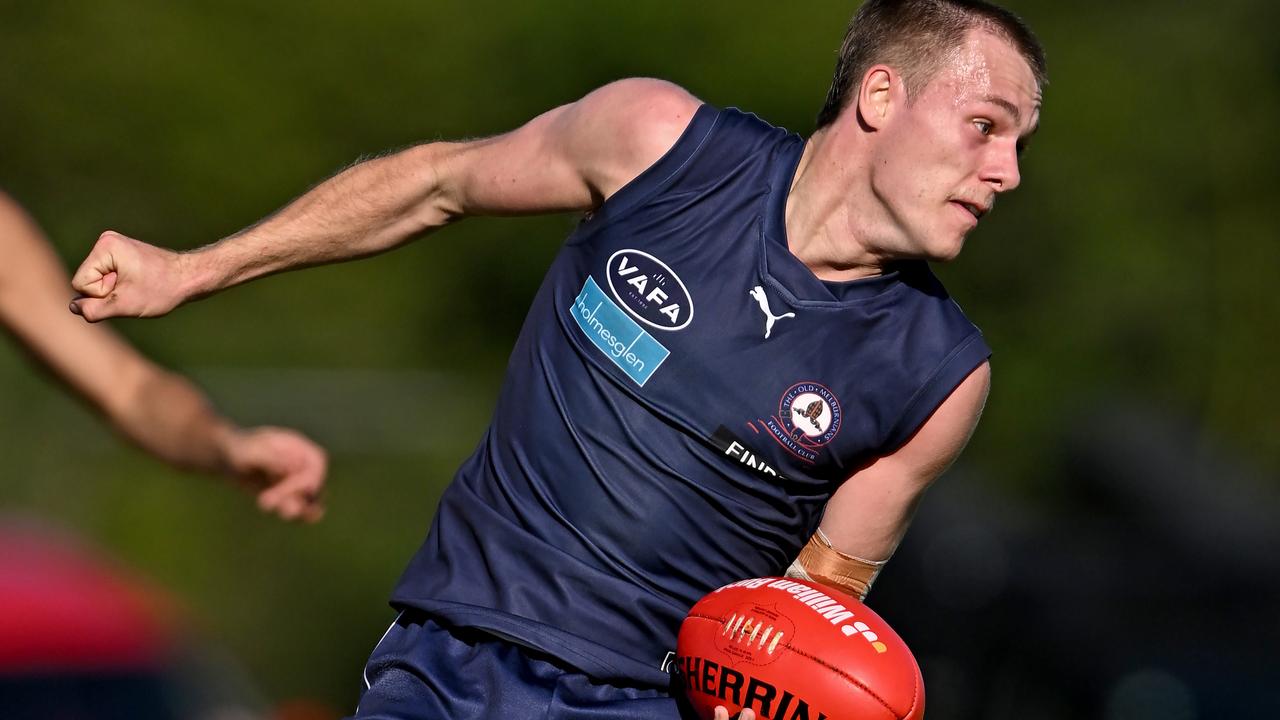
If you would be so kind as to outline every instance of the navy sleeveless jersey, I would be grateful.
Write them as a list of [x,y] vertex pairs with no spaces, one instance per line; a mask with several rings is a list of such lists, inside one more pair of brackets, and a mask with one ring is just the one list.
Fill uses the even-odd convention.
[[551,266],[516,343],[491,426],[440,501],[430,532],[393,593],[392,604],[420,608],[455,624],[477,627],[555,656],[600,679],[661,686],[668,680],[661,669],[686,611],[705,593],[732,580],[781,573],[816,528],[829,495],[860,465],[903,444],[966,375],[989,356],[987,345],[923,263],[900,263],[881,276],[844,283],[823,282],[787,250],[783,215],[787,194],[805,142],[749,114],[703,105],[670,151],[581,222]]

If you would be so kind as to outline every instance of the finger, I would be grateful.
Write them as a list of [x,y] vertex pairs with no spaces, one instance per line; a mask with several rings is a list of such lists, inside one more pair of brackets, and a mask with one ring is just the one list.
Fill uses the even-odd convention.
[[73,289],[81,293],[82,296],[97,298],[106,298],[115,290],[119,277],[118,273],[113,269],[98,276],[90,282],[82,283],[83,289],[79,287],[73,282]]
[[326,509],[321,502],[312,503],[305,507],[301,515],[301,519],[308,524],[314,524],[320,522],[325,515]]
[[738,715],[738,720],[755,720],[754,710],[744,708]]
[[317,501],[320,497],[324,488],[324,477],[322,468],[308,467],[295,473],[276,484],[280,487],[288,489],[289,494],[294,495],[310,503]]
[[282,518],[289,521],[293,521],[299,519],[303,512],[305,505],[304,501],[300,498],[296,496],[287,496],[281,503],[277,514]]
[[103,263],[96,253],[90,255],[81,265],[73,275],[71,284],[73,289],[77,292],[90,297],[104,297],[103,282],[106,275],[115,275],[115,269],[113,264],[109,265]]
[[299,497],[291,497],[284,499],[274,513],[286,521],[302,521],[310,525],[320,521],[326,512],[322,503],[309,501]]
[[287,501],[294,495],[294,491],[286,484],[282,482],[265,488],[258,495],[258,504],[261,509],[268,512],[279,512],[284,506]]
[[91,251],[72,277],[72,287],[78,292],[93,297],[104,297],[114,289],[117,267],[114,249],[122,235],[108,230],[101,235]]
[[310,524],[317,522],[322,519],[325,511],[324,504],[319,499],[309,495],[294,495],[285,501],[284,517],[289,520],[299,520]]
[[324,486],[323,481],[323,473],[311,479],[301,488],[301,496],[304,501],[304,505],[299,519],[312,524],[320,521],[325,513],[325,505],[323,497]]
[[284,499],[284,496],[273,488],[269,488],[257,494],[257,505],[261,511],[271,514],[276,513]]
[[89,322],[97,322],[114,316],[112,309],[112,295],[105,299],[101,299],[89,297],[78,297],[71,301],[69,308],[71,312],[82,317]]
[[258,505],[264,512],[273,513],[287,520],[303,520],[309,522],[318,522],[324,515],[324,505],[320,498],[321,489],[319,483],[306,479],[294,479],[284,481],[262,491],[258,496]]
[[291,520],[296,518],[302,513],[304,504],[301,500],[295,497],[283,494],[273,494],[265,491],[259,495],[258,506],[265,513],[275,515],[286,520]]

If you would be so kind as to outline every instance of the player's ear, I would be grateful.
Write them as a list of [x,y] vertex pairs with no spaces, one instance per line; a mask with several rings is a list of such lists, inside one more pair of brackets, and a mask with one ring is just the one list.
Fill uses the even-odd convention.
[[895,86],[900,84],[898,75],[893,69],[883,65],[875,65],[866,72],[860,85],[857,99],[858,107],[858,117],[864,125],[873,130],[881,128],[891,112],[895,101],[898,100]]

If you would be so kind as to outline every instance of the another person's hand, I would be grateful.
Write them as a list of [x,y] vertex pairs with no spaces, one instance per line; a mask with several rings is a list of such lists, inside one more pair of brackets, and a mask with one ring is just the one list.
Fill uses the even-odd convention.
[[188,298],[187,277],[188,255],[156,247],[112,231],[103,233],[72,278],[72,286],[79,296],[71,302],[70,310],[91,322],[113,317],[154,317],[165,315]]
[[319,521],[324,513],[322,493],[327,469],[327,456],[323,449],[296,431],[274,427],[259,427],[245,430],[236,429],[229,432],[222,443],[226,466],[235,477],[257,492],[257,504],[263,512],[273,513],[287,520]]

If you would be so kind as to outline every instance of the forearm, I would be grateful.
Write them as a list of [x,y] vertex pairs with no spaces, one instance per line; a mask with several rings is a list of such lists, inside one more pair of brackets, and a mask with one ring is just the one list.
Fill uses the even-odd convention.
[[185,378],[150,365],[148,370],[130,383],[129,392],[119,394],[119,400],[104,407],[103,411],[115,429],[141,448],[162,460],[180,468],[219,474],[230,470],[228,450],[232,437],[239,429],[215,411],[204,394]]
[[990,384],[990,366],[984,362],[961,382],[907,443],[892,453],[876,459],[850,477],[829,500],[818,532],[797,559],[798,570],[823,577],[824,581],[863,596],[881,568],[894,552],[901,541],[926,490],[956,459],[971,435],[981,414]]
[[447,163],[452,146],[446,142],[413,147],[394,154],[361,162],[326,180],[264,220],[228,238],[183,255],[186,299],[193,299],[262,276],[291,269],[349,260],[386,251],[449,222],[455,216],[448,210],[441,193],[441,165]]

